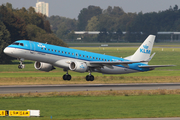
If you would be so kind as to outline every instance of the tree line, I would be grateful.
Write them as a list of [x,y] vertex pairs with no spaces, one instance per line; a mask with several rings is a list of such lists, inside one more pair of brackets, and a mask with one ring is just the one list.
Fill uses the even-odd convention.
[[[48,19],[50,22],[52,26],[52,30],[59,38],[66,39],[71,39],[69,40],[75,39],[79,36],[78,35],[73,34],[73,31],[100,31],[100,34],[96,35],[89,35],[85,34],[78,37],[82,37],[83,40],[89,42],[87,41],[105,42],[109,42],[112,40],[125,40],[129,42],[135,42],[139,41],[140,42],[146,38],[149,34],[153,34],[156,35],[158,31],[180,31],[180,10],[176,4],[174,7],[171,7],[166,10],[157,12],[143,13],[142,12],[136,13],[126,13],[122,8],[118,7],[119,6],[113,7],[109,6],[108,8],[104,10],[97,6],[88,6],[87,8],[83,8],[80,12],[77,20],[58,16],[52,16]],[[127,33],[123,36],[122,31],[126,31]]]
[[49,21],[47,20],[46,16],[43,15],[39,13],[36,13],[33,7],[28,8],[30,9],[25,9],[24,7],[20,9],[13,9],[12,4],[8,3],[7,3],[0,6],[0,63],[10,63],[13,58],[9,57],[3,53],[3,49],[15,41],[20,40],[29,40],[41,42],[45,43],[45,42],[56,45],[67,46],[67,44],[65,43],[52,32]]

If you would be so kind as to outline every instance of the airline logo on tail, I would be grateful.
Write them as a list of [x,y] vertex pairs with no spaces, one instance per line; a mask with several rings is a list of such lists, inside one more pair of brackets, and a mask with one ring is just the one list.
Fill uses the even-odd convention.
[[147,54],[151,54],[151,50],[148,50],[149,46],[145,45],[143,45],[143,48],[140,48],[140,52],[143,53]]

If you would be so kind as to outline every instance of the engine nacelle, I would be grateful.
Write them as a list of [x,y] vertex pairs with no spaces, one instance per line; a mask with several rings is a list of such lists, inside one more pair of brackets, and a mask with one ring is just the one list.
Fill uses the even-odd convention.
[[54,69],[55,69],[52,65],[47,63],[39,62],[36,61],[34,65],[35,69],[42,71],[48,72]]
[[70,70],[78,72],[82,72],[82,73],[87,71],[88,67],[87,67],[86,63],[80,62],[71,62],[69,66]]

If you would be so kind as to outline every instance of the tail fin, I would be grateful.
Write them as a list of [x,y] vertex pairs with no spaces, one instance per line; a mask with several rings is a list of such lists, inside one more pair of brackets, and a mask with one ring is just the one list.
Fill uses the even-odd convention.
[[137,50],[133,55],[125,58],[126,59],[136,61],[148,61],[150,57],[151,52],[152,50],[155,38],[155,36],[153,35],[149,35],[146,39]]

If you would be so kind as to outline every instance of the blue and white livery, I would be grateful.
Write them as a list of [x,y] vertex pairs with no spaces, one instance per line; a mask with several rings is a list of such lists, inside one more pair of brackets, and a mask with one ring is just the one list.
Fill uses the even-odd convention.
[[62,68],[67,72],[63,77],[64,80],[71,80],[71,75],[68,74],[68,70],[70,70],[83,73],[84,72],[89,72],[89,75],[86,76],[86,80],[89,81],[94,81],[94,76],[90,74],[93,72],[97,72],[105,74],[120,74],[131,73],[148,71],[152,70],[157,67],[167,67],[172,65],[148,65],[148,62],[151,60],[155,53],[151,56],[150,56],[153,46],[155,38],[155,36],[150,34],[147,38],[137,50],[134,54],[130,56],[125,58],[121,58],[113,56],[106,55],[95,53],[78,50],[69,48],[52,45],[43,43],[36,42],[25,40],[20,40],[15,42],[4,49],[4,53],[8,55],[16,58],[20,61],[20,65],[17,67],[20,69],[24,68],[24,64],[22,63],[25,59],[27,60],[31,60],[36,61],[34,65],[35,69],[48,72],[54,69],[55,66],[58,67]]

